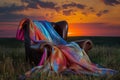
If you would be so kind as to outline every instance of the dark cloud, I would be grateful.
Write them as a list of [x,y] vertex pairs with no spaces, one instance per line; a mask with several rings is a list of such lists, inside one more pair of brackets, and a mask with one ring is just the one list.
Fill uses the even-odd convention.
[[40,20],[38,19],[43,20],[47,19],[46,18],[45,16],[28,16],[21,14],[15,14],[11,13],[8,13],[0,15],[0,22],[8,22],[19,21],[24,18],[29,18],[34,20],[35,19]]
[[25,16],[21,14],[15,14],[12,12],[24,10],[26,8],[23,6],[18,6],[14,4],[13,4],[10,6],[0,7],[0,22],[8,21],[12,22],[13,21],[17,21],[21,18],[24,18]]
[[61,10],[61,9],[62,8],[58,7],[53,8],[58,12]]
[[30,4],[29,2],[29,6],[28,4],[27,8],[31,8],[38,9],[37,4],[38,3],[32,4],[34,3]]
[[0,22],[9,21],[7,22],[15,21],[19,21],[21,19],[25,17],[27,17],[27,16],[20,14],[14,14],[10,13],[7,13],[0,15]]
[[37,9],[37,3],[40,7],[45,8],[55,9],[56,4],[53,2],[44,2],[40,0],[22,0],[20,1],[28,3],[28,6],[26,7],[33,8]]
[[95,12],[95,11],[93,7],[89,7],[88,10],[92,11],[90,12]]
[[28,4],[27,8],[31,8],[38,9],[37,5],[38,5],[43,8],[53,9],[58,12],[59,12],[61,8],[58,6],[56,6],[57,4],[53,2],[45,2],[38,0],[20,0],[23,2],[28,3]]
[[92,7],[89,8],[90,10],[95,8]]
[[76,7],[80,9],[84,9],[86,6],[82,4],[78,4],[73,2],[69,4],[65,4],[61,6],[66,9],[70,7]]
[[[31,16],[26,16],[23,14],[14,14],[13,12],[17,11],[21,11],[27,9],[28,8],[32,8],[37,9],[37,4],[41,6],[43,8],[45,8],[56,9],[54,10],[59,11],[60,7],[55,7],[56,4],[52,2],[44,2],[37,0],[20,0],[24,3],[28,3],[28,6],[23,6],[25,5],[18,6],[15,4],[11,4],[11,6],[8,6],[0,7],[0,22],[9,21],[13,21],[17,20],[18,21],[23,18],[25,17],[29,17],[35,19],[33,18],[37,19],[35,17]],[[40,18],[38,19],[45,19],[45,16],[36,16]]]
[[38,4],[39,0],[21,0],[23,3],[25,3],[23,2],[28,3],[27,8],[35,8],[36,10],[37,6],[37,2]]
[[39,1],[39,5],[43,8],[49,8],[54,9],[56,4],[52,2],[45,2]]
[[[29,8],[30,8],[38,9],[37,5],[38,7],[38,5],[43,8],[46,8],[56,10],[54,11],[58,12],[63,8],[61,7],[65,8],[72,7],[76,7],[80,9],[84,9],[85,7],[85,5],[79,4],[73,2],[69,4],[65,4],[61,6],[63,7],[59,6],[57,6],[57,4],[53,2],[46,1],[45,3],[45,1],[37,0],[22,0],[20,1],[24,4],[25,3],[29,4],[27,6],[21,5],[22,6],[18,6],[14,4],[12,4],[12,5],[8,7],[9,6],[1,7],[0,8],[0,14],[4,14],[2,15],[6,16],[6,14],[11,14],[11,13],[16,11],[25,10]],[[67,14],[71,14],[72,10],[66,10],[68,11],[63,11],[63,14],[66,15]],[[12,14],[11,16],[13,16]]]
[[[27,9],[28,8],[33,8],[38,9],[37,5],[38,5],[43,8],[53,9],[58,12],[62,9],[61,8],[60,6],[57,6],[57,4],[53,2],[46,1],[45,3],[45,1],[37,0],[20,0],[23,2],[28,3]],[[65,9],[67,9],[69,7],[76,7],[80,9],[83,9],[87,6],[80,4],[78,4],[73,2],[69,4],[64,4],[61,6]]]
[[87,16],[87,13],[85,12],[80,13],[84,15]]
[[103,15],[104,14],[106,14],[110,11],[108,10],[102,10],[104,11],[99,11],[96,15],[99,17]]
[[95,15],[99,16],[98,17],[102,16],[102,12],[101,11]]
[[0,13],[9,13],[15,11],[19,11],[24,9],[24,6],[17,6],[14,4],[13,3],[10,7],[6,6],[7,7],[0,7]]
[[120,0],[103,0],[103,2],[107,5],[113,6],[119,4],[120,4]]
[[102,12],[105,14],[109,12],[109,10],[103,10]]
[[37,9],[37,3],[39,3],[39,0],[21,0],[24,4],[24,2],[27,3],[28,3],[27,8],[33,8]]
[[63,10],[63,15],[68,16],[72,14],[73,12],[73,10],[71,9],[69,10]]

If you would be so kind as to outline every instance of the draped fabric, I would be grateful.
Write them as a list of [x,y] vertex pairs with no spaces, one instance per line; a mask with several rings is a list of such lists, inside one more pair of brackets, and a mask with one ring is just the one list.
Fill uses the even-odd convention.
[[[35,73],[36,72],[40,72],[53,71],[57,73],[61,73],[67,71],[68,71],[75,74],[84,74],[100,76],[103,75],[112,75],[117,72],[116,71],[111,69],[100,67],[100,66],[93,63],[91,61],[88,56],[84,50],[80,48],[78,44],[74,42],[67,42],[56,32],[52,26],[48,21],[44,21],[30,20],[29,27],[30,36],[31,44],[34,44],[36,42],[41,43],[41,41],[45,41],[46,43],[48,42],[52,45],[52,49],[51,53],[47,53],[47,49],[45,48],[43,53],[42,58],[39,63],[38,66],[34,67],[31,71],[30,69],[31,74]],[[21,21],[17,31],[17,34],[16,38],[20,40],[24,40],[24,32],[22,24],[24,23],[25,19]],[[47,55],[49,54],[50,56]]]

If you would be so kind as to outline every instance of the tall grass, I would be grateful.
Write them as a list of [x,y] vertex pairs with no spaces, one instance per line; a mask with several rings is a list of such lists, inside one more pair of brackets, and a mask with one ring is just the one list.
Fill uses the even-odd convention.
[[[10,44],[9,41],[9,40],[4,39],[7,41],[3,41],[3,39],[0,43],[0,80],[17,80],[18,76],[21,74],[23,74],[30,69],[31,69],[30,65],[29,64],[25,62],[25,55],[24,44],[21,42],[19,42],[13,39],[13,41],[12,39]],[[97,63],[104,66],[105,67],[114,69],[118,71],[120,71],[120,46],[116,45],[110,46],[99,45],[95,44],[93,49],[90,51],[88,55],[89,55],[91,60],[93,61],[91,62]],[[38,75],[38,77],[34,77],[31,79],[26,79],[29,80],[120,80],[120,74],[116,74],[115,76],[101,77],[90,76],[82,75],[74,75],[70,74],[65,76],[59,74],[51,73],[53,75],[49,75],[48,77],[47,73],[39,73],[35,75]],[[2,41],[6,43],[4,45],[2,42]]]

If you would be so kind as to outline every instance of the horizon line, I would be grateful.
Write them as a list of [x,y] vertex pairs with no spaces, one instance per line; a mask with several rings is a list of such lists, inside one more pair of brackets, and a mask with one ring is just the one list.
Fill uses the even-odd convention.
[[[66,38],[73,37],[120,37],[120,36],[105,36],[99,35],[97,36],[69,36]],[[0,37],[1,38],[17,38],[15,37]]]

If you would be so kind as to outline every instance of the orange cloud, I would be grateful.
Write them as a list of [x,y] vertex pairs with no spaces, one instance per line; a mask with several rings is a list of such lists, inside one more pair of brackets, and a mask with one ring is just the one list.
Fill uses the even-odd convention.
[[[0,29],[3,33],[3,30],[13,31],[11,29],[12,29],[15,30],[16,26],[20,23],[16,23],[17,20],[19,22],[22,18],[27,17],[32,19],[41,20],[46,20],[54,22],[65,20],[69,23],[69,36],[77,36],[96,35],[116,35],[120,34],[119,32],[118,34],[118,29],[120,32],[120,26],[115,27],[106,25],[96,24],[93,25],[89,24],[89,25],[86,23],[110,23],[114,25],[118,24],[119,26],[120,24],[120,14],[119,16],[120,10],[120,1],[118,0],[96,0],[89,2],[88,1],[90,0],[79,0],[69,1],[69,2],[65,0],[26,0],[7,0],[7,2],[4,0],[0,3]],[[13,21],[14,23],[10,22]],[[11,28],[10,30],[9,28],[11,27]],[[1,32],[0,36],[2,34]],[[78,23],[77,25],[75,24]],[[83,24],[84,22],[84,26]],[[4,4],[5,3],[7,4]],[[86,24],[88,25],[85,25]]]

